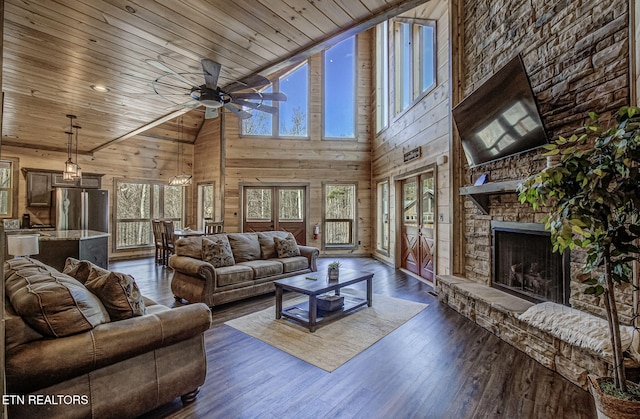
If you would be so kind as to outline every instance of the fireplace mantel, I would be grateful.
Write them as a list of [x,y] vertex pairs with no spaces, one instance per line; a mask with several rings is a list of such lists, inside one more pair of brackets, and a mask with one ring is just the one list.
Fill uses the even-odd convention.
[[485,215],[489,215],[489,196],[493,194],[515,193],[518,185],[524,180],[522,178],[517,180],[509,180],[505,181],[489,182],[481,185],[477,185],[461,187],[459,193],[462,195],[468,196]]

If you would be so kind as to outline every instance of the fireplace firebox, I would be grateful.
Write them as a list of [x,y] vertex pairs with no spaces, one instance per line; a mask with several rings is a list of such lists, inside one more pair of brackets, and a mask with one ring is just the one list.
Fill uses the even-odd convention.
[[548,301],[569,305],[569,283],[570,279],[569,270],[569,251],[565,251],[563,255],[552,252],[552,245],[550,239],[550,233],[544,229],[544,225],[539,223],[524,223],[491,221],[493,270],[491,282],[491,286],[536,303]]

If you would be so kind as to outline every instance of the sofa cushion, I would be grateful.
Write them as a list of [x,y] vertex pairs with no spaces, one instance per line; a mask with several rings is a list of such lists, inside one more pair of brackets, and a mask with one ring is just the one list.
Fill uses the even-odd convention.
[[270,276],[279,275],[283,273],[283,265],[279,261],[271,259],[273,260],[257,260],[240,263],[245,266],[249,266],[253,270],[254,274],[254,279],[264,278]]
[[231,246],[234,258],[236,263],[260,259],[261,255],[261,251],[257,233],[237,233],[233,234],[228,234],[227,237]]
[[254,274],[253,270],[248,266],[240,265],[236,264],[236,265],[218,268],[215,270],[216,274],[216,278],[217,286],[221,287],[246,282],[253,280]]
[[97,325],[108,322],[110,318],[101,301],[78,281],[67,275],[51,269],[42,268],[40,263],[35,263],[26,258],[8,260],[5,264],[5,285],[6,295],[16,313],[21,316],[28,325],[41,334],[51,337],[60,337],[67,336],[90,330]]
[[235,261],[233,255],[228,239],[225,235],[215,235],[215,236],[202,237],[202,260],[211,263],[216,268],[235,265]]
[[177,239],[174,243],[174,251],[176,255],[181,256],[186,256],[201,260],[202,258],[202,236],[188,236]]
[[306,269],[309,269],[309,261],[306,257],[302,256],[298,256],[294,257],[277,259],[283,266],[283,273],[288,273]]
[[277,258],[277,252],[274,240],[275,237],[286,238],[290,233],[283,231],[271,231],[267,232],[257,232],[261,250],[261,259],[270,259]]
[[298,247],[295,239],[292,234],[284,238],[274,237],[274,241],[276,246],[277,254],[278,258],[285,258],[297,256],[300,256],[300,251]]
[[85,285],[88,289],[98,296],[109,313],[112,320],[121,320],[145,314],[145,307],[144,300],[134,279],[131,275],[115,272],[111,272],[93,265]]

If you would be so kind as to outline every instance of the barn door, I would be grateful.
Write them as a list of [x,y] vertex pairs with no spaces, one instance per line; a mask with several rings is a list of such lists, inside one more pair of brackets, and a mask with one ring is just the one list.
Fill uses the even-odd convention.
[[434,248],[435,240],[434,233],[435,211],[435,195],[433,171],[403,180],[401,184],[402,190],[402,213],[401,218],[402,222],[401,233],[401,266],[409,271],[419,275],[430,282],[434,280]]
[[278,230],[292,233],[299,245],[306,245],[306,221],[305,217],[306,211],[305,187],[261,186],[257,187],[244,187],[243,232],[254,232]]

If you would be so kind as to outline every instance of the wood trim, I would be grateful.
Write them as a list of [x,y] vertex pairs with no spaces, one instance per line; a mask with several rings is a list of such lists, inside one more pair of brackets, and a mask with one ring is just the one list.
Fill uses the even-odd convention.
[[[25,143],[19,141],[9,140],[3,137],[2,142],[3,146],[24,148],[37,150],[42,151],[46,151],[63,153],[66,157],[68,151],[66,147],[55,147],[49,146],[42,144],[38,145]],[[93,151],[86,151],[78,150],[77,154],[81,155],[94,156]]]

